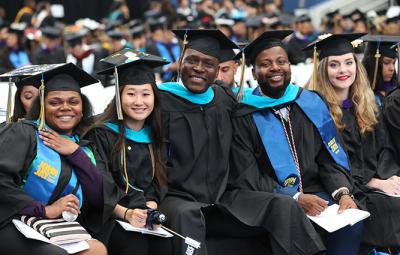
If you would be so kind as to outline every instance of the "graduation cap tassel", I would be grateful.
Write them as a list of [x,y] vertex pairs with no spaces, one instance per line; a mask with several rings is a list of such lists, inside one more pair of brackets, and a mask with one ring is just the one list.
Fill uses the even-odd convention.
[[13,78],[9,77],[9,81],[8,86],[9,84],[8,91],[8,98],[7,102],[6,117],[6,123],[8,124],[12,122],[11,119],[12,102],[12,79]]
[[236,97],[238,102],[240,102],[243,98],[243,93],[244,81],[245,63],[245,56],[244,51],[242,51],[241,66],[241,73],[239,85],[239,89]]
[[185,33],[182,47],[181,52],[181,54],[178,60],[178,74],[177,79],[179,79],[180,75],[179,73],[183,59],[183,57],[185,53],[187,46],[188,43],[187,38],[187,33]]
[[374,54],[375,59],[375,63],[373,79],[371,86],[372,90],[374,90],[375,89],[377,76],[379,64],[379,59],[381,56],[379,49],[380,43],[379,41],[378,43],[377,50],[375,56]]
[[42,72],[41,84],[39,88],[40,104],[40,111],[38,129],[40,131],[44,131],[46,130],[45,117],[44,100],[44,89],[45,89],[43,73]]
[[318,61],[317,57],[318,53],[317,52],[317,48],[315,44],[313,51],[313,88],[314,92],[316,90],[317,76],[317,61]]
[[119,78],[118,74],[117,67],[114,67],[115,85],[115,90],[116,106],[117,116],[118,120],[123,120],[123,115],[122,111],[120,95],[119,88]]
[[162,225],[161,224],[161,228],[184,240],[186,245],[187,245],[187,248],[185,252],[186,255],[195,255],[197,251],[197,250],[201,248],[201,243],[189,237],[185,237],[178,233]]

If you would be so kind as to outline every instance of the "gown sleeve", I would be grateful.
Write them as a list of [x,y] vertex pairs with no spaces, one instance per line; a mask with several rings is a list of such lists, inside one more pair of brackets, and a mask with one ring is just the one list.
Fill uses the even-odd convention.
[[20,186],[21,183],[26,170],[36,154],[36,136],[32,127],[21,122],[19,122],[8,125],[0,130],[0,194],[2,194],[0,197],[0,227],[7,223],[24,208],[31,206],[35,204],[35,200],[26,193]]

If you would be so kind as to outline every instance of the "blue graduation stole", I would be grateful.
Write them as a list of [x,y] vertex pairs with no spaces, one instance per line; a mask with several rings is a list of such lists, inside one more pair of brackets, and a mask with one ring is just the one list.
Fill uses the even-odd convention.
[[[152,142],[151,135],[151,130],[149,126],[144,126],[141,130],[137,131],[131,129],[125,126],[125,138],[134,142],[141,143],[148,143],[148,144]],[[109,122],[107,122],[103,124],[117,134],[119,134],[120,133],[119,129],[119,125]]]
[[[179,59],[180,53],[181,50],[179,45],[178,44],[174,44],[170,49],[170,51],[168,51],[167,47],[164,43],[156,41],[155,45],[161,56],[169,62],[172,63],[168,65],[170,65],[175,62]],[[171,72],[164,72],[163,77],[164,80],[171,80],[173,73]]]
[[157,87],[161,90],[166,91],[177,96],[185,99],[195,104],[203,105],[209,103],[213,100],[214,96],[214,91],[211,86],[204,92],[202,93],[193,93],[191,92],[183,86],[176,82],[169,82],[161,84]]
[[[283,187],[298,191],[299,178],[288,142],[286,140],[286,136],[282,125],[278,118],[276,118],[270,109],[263,109],[252,114],[265,149],[278,179],[279,184]],[[350,171],[350,169],[347,157],[342,147],[339,142],[334,123],[332,119],[327,106],[321,98],[316,94],[310,91],[302,90],[301,94],[297,98],[295,102],[302,110],[308,118],[314,125],[317,129],[326,148],[336,163],[348,171]],[[259,91],[254,90],[255,94]]]
[[[23,190],[28,193],[31,197],[40,202],[47,205],[58,183],[61,172],[61,159],[59,153],[48,147],[44,144],[37,131],[36,130],[37,142],[37,154],[30,167],[27,176],[23,182]],[[83,193],[74,169],[72,169],[70,180],[65,188],[60,195],[65,196],[69,194],[73,194],[77,196],[80,202],[80,207],[82,207],[83,201]],[[87,147],[81,147],[89,157],[94,165],[96,162],[92,151]],[[75,137],[67,137],[76,142],[79,141],[79,137],[73,136]]]

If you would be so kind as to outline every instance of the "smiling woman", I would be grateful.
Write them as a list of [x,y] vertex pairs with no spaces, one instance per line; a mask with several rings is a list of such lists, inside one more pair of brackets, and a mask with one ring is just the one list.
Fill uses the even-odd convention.
[[[161,154],[163,141],[161,137],[162,130],[161,125],[158,92],[152,68],[158,67],[167,64],[162,58],[128,49],[124,49],[102,60],[114,66],[112,68],[102,71],[103,74],[116,74],[115,79],[118,83],[116,87],[116,94],[106,110],[89,130],[87,134],[88,139],[93,141],[102,158],[107,165],[105,176],[108,176],[105,190],[109,191],[116,190],[116,192],[109,192],[105,193],[107,205],[110,209],[105,217],[106,221],[103,228],[97,234],[101,240],[108,244],[108,254],[134,254],[138,255],[157,254],[171,254],[169,239],[154,237],[135,232],[125,231],[120,225],[116,223],[115,218],[129,222],[132,226],[142,228],[152,228],[153,224],[148,221],[148,209],[157,209],[159,204],[165,193],[166,181]],[[118,115],[118,109],[121,109],[122,119]]]
[[[102,165],[97,156],[88,143],[80,140],[79,133],[79,128],[91,114],[91,107],[88,100],[81,94],[80,87],[97,82],[94,78],[72,64],[60,64],[48,69],[42,73],[26,78],[26,82],[38,87],[42,79],[41,96],[35,100],[26,120],[8,125],[0,131],[0,192],[4,194],[0,200],[0,239],[10,238],[9,242],[0,242],[0,250],[7,254],[66,254],[66,252],[54,245],[40,242],[33,242],[23,238],[12,224],[10,220],[21,215],[32,216],[48,219],[60,218],[67,212],[72,214],[79,215],[78,221],[86,228],[91,231],[101,224],[103,203],[101,169]],[[98,240],[87,240],[89,247],[83,254],[106,254],[105,248]]]

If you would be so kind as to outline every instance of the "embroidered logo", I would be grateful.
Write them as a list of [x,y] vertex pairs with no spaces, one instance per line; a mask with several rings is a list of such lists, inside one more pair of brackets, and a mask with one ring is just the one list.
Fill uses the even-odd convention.
[[336,154],[340,153],[339,152],[339,148],[336,142],[335,138],[332,138],[328,143],[328,145],[332,152],[334,152]]
[[297,179],[298,178],[294,176],[290,176],[292,177],[287,177],[289,178],[285,179],[284,184],[285,187],[294,187],[296,183]]
[[34,174],[47,181],[51,183],[55,183],[56,178],[58,173],[58,170],[55,168],[46,163],[46,162],[43,161],[39,164],[38,169]]

